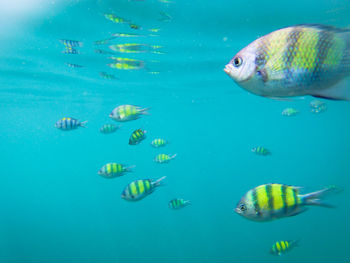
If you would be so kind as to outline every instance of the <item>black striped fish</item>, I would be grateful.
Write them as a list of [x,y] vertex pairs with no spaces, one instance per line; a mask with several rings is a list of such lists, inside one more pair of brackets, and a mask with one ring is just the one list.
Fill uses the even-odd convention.
[[160,163],[166,163],[171,162],[169,161],[173,159],[178,155],[176,154],[171,154],[173,155],[165,154],[158,154],[154,159],[155,162]]
[[58,40],[64,45],[67,47],[82,47],[83,45],[84,44],[80,41],[72,40],[63,39]]
[[261,155],[265,156],[271,154],[269,150],[261,146],[258,146],[251,149],[252,152],[258,154],[256,155]]
[[273,244],[270,250],[270,252],[272,255],[276,255],[280,256],[285,253],[288,252],[295,247],[299,246],[298,245],[298,241],[296,240],[291,240],[289,241],[278,241]]
[[129,145],[136,145],[138,144],[146,138],[146,135],[147,131],[140,129],[138,129],[134,131],[131,135],[129,139]]
[[136,166],[130,166],[128,167],[122,164],[114,163],[109,163],[105,165],[98,171],[99,176],[100,175],[106,178],[113,178],[121,176],[128,172],[132,172],[132,169]]
[[169,208],[177,210],[178,209],[184,208],[185,207],[191,204],[192,203],[188,200],[187,200],[176,198],[177,199],[172,199],[168,204]]
[[243,196],[235,208],[235,212],[248,219],[261,222],[274,220],[299,214],[307,210],[307,206],[313,205],[317,206],[332,207],[324,203],[320,199],[322,198],[327,194],[331,192],[336,192],[337,188],[333,186],[328,187],[319,191],[303,195],[299,194],[300,187],[291,186],[280,184],[265,184],[250,190]]
[[76,119],[68,117],[64,117],[55,123],[55,127],[62,130],[71,130],[76,129],[79,127],[84,127],[84,129],[87,122],[87,121],[80,122]]
[[144,198],[153,192],[156,188],[156,187],[160,186],[160,182],[166,178],[166,176],[164,176],[158,179],[159,180],[154,181],[150,179],[137,180],[132,182],[128,185],[126,186],[121,195],[121,198],[128,201],[138,201]]
[[350,100],[350,29],[342,29],[329,26],[309,24],[304,24],[285,28],[275,31],[256,40],[236,54],[233,58],[226,66],[224,70],[235,82],[243,88],[257,95],[273,98],[310,95],[316,97],[339,100]]
[[113,124],[105,124],[100,128],[100,132],[104,134],[108,134],[113,133],[120,127]]

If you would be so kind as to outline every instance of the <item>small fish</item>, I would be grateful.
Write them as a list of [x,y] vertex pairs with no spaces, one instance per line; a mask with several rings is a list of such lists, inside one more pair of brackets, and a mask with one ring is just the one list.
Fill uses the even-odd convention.
[[132,170],[135,166],[126,167],[125,165],[116,163],[109,163],[105,165],[98,171],[98,174],[105,178],[113,178],[122,176],[126,173],[128,172],[132,172]]
[[310,95],[316,97],[337,100],[350,100],[350,87],[349,83],[350,69],[350,29],[342,29],[323,25],[305,24],[285,28],[275,31],[256,40],[236,54],[233,58],[226,66],[224,70],[238,85],[252,93],[269,98],[288,97]]
[[139,60],[135,59],[119,57],[111,56],[113,57],[108,57],[111,59],[120,64],[126,64],[136,68],[143,68],[144,66],[144,61]]
[[158,71],[148,71],[149,74],[154,75],[158,75],[161,73]]
[[138,25],[134,24],[129,24],[130,28],[132,29],[139,30],[137,29],[142,29],[142,27]]
[[128,23],[131,22],[123,18],[115,16],[114,14],[105,14],[105,16],[104,14],[105,18],[115,23]]
[[128,185],[126,186],[121,195],[121,198],[128,201],[138,201],[144,198],[150,194],[153,193],[156,188],[160,186],[161,181],[165,179],[167,177],[165,176],[162,177],[158,179],[159,180],[154,181],[150,179],[137,180],[132,182]]
[[155,33],[159,32],[161,29],[159,28],[150,28],[152,29],[148,29],[148,31]]
[[76,119],[68,117],[65,117],[56,122],[55,126],[57,129],[66,130],[64,131],[76,129],[79,127],[84,127],[84,129],[87,122],[87,121],[80,122]]
[[138,129],[134,131],[133,132],[130,137],[129,140],[129,145],[137,145],[146,138],[146,135],[147,131],[140,129]]
[[95,41],[94,44],[97,45],[102,45],[109,44],[111,40],[115,39],[117,37],[111,37],[106,39]]
[[114,33],[116,34],[112,34],[112,36],[117,37],[146,37],[143,35],[136,34],[124,33]]
[[156,138],[158,139],[154,139],[151,143],[152,146],[156,148],[163,147],[167,144],[169,143],[165,140],[160,138]]
[[95,49],[95,51],[94,49],[95,53],[102,54],[106,54],[110,55],[115,54],[115,53],[108,51],[100,49]]
[[120,122],[129,121],[138,119],[141,115],[146,115],[149,113],[146,111],[150,109],[148,108],[142,108],[137,106],[131,105],[122,105],[117,107],[110,113],[109,117],[114,120]]
[[113,80],[117,78],[114,76],[114,75],[106,73],[107,72],[100,72],[99,75],[103,78],[109,80]]
[[81,68],[84,66],[80,65],[71,63],[65,63],[68,67],[75,68]]
[[296,240],[291,240],[289,241],[281,241],[275,242],[272,246],[270,250],[270,254],[275,255],[281,256],[282,255],[294,248],[298,246],[298,241]]
[[154,52],[153,50],[158,49],[163,47],[157,45],[153,45],[134,43],[125,43],[127,44],[122,44],[110,45],[109,48],[114,51],[116,52],[125,53],[137,53]]
[[321,113],[327,110],[327,106],[326,103],[323,102],[319,100],[314,100],[310,102],[311,112],[317,114]]
[[179,209],[183,208],[189,205],[191,205],[191,202],[188,200],[186,200],[177,198],[172,200],[168,203],[169,208],[176,210]]
[[269,155],[272,153],[269,150],[263,147],[259,146],[255,147],[251,149],[252,152],[257,154],[258,155],[267,156],[265,155]]
[[115,131],[120,127],[113,124],[105,124],[100,128],[100,132],[104,134],[110,134],[115,132]]
[[288,116],[288,117],[297,115],[299,112],[299,111],[293,108],[287,108],[283,110],[281,114],[283,115],[281,116]]
[[166,3],[173,3],[173,1],[167,0],[158,0],[159,2]]
[[314,206],[333,207],[324,203],[321,199],[328,194],[334,192],[339,192],[335,186],[331,186],[321,190],[303,195],[299,194],[300,187],[291,186],[280,184],[265,184],[250,190],[244,195],[238,203],[235,209],[235,212],[244,217],[250,220],[261,222],[269,221],[297,215],[307,210],[307,206]]
[[173,19],[168,13],[164,12],[161,12],[159,13],[161,16],[162,17],[157,20],[163,22],[168,22],[172,20]]
[[109,67],[114,68],[120,70],[139,70],[143,68],[144,67],[130,65],[129,63],[125,63],[115,62],[116,63],[111,63],[107,64]]
[[63,52],[62,50],[62,53],[67,54],[79,54],[81,53],[77,50],[71,47],[69,47],[67,46]]
[[60,39],[59,41],[67,47],[82,47],[83,45],[83,43],[79,41],[74,40]]
[[176,154],[171,155],[165,154],[160,154],[158,155],[154,158],[154,160],[155,162],[160,163],[166,163],[171,162],[169,161],[173,159],[178,155]]

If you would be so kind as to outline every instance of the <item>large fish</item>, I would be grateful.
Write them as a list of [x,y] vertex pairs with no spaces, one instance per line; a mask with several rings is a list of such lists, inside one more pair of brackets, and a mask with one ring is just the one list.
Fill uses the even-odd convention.
[[235,82],[243,88],[255,94],[266,97],[275,98],[310,95],[323,98],[339,100],[350,100],[350,29],[339,29],[331,26],[315,25],[296,25],[298,26],[288,27],[275,31],[256,40],[236,54],[233,58],[226,66],[224,70]]

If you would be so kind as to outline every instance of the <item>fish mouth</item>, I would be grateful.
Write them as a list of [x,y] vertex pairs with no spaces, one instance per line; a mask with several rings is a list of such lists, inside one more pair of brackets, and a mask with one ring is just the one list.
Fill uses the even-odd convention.
[[236,213],[241,214],[243,212],[238,208],[237,207],[234,209],[234,213],[235,211]]
[[233,67],[229,64],[227,64],[226,66],[225,64],[224,72],[229,75],[230,75],[231,71],[231,67]]

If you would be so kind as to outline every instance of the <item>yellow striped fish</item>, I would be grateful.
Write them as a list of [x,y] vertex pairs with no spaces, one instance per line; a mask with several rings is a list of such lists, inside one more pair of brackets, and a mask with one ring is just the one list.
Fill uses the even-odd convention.
[[112,111],[109,116],[109,117],[114,120],[120,122],[128,121],[137,119],[142,115],[148,115],[147,109],[148,110],[150,109],[148,108],[143,108],[138,106],[130,105],[121,105],[112,110],[114,111]]
[[278,241],[273,244],[270,250],[270,252],[272,255],[276,255],[280,256],[285,253],[288,252],[295,247],[299,246],[298,245],[298,241],[296,240],[291,240],[289,241]]
[[160,182],[166,178],[166,176],[164,176],[158,179],[159,180],[154,181],[150,179],[137,180],[132,182],[128,185],[126,186],[121,195],[121,198],[128,201],[138,201],[144,198],[150,194],[154,191],[156,187],[160,186]]
[[339,100],[350,100],[350,29],[342,29],[324,25],[305,24],[285,28],[275,31],[256,40],[236,54],[233,58],[226,66],[224,70],[235,82],[243,88],[257,95],[273,98],[310,95],[316,97]]
[[113,178],[121,176],[128,172],[132,172],[132,169],[136,166],[130,166],[128,167],[122,164],[116,163],[107,163],[109,164],[105,164],[98,172],[99,175],[106,178]]
[[280,184],[265,184],[250,190],[243,196],[235,208],[235,212],[248,219],[261,222],[274,220],[299,214],[307,210],[306,206],[313,205],[317,206],[332,207],[330,205],[323,203],[320,199],[330,192],[337,190],[336,186],[331,186],[316,192],[301,195],[299,192],[300,187],[291,186]]
[[154,159],[155,162],[160,163],[166,163],[171,162],[169,161],[173,159],[178,155],[176,154],[171,155],[167,154],[158,154]]

